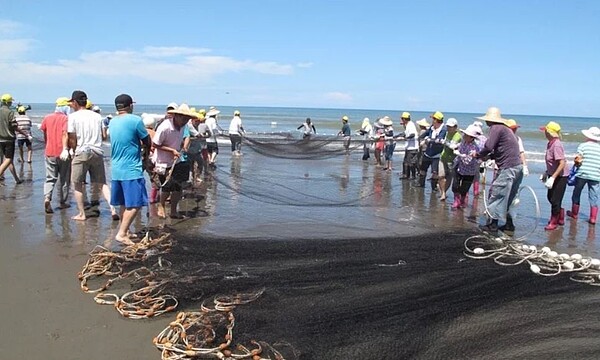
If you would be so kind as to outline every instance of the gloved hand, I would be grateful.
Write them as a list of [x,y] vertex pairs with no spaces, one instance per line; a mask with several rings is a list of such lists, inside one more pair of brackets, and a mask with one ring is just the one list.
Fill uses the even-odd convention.
[[525,165],[523,168],[523,174],[526,178],[529,174],[529,170],[527,166]]
[[34,140],[32,139],[34,138],[30,135],[28,135],[27,139],[30,141]]
[[547,176],[547,175],[544,171],[544,173],[540,175],[540,181],[545,182],[546,182]]
[[63,149],[60,155],[60,159],[63,161],[67,161],[69,158],[69,150],[67,149]]
[[545,183],[546,184],[544,184],[547,189],[552,189],[554,182],[555,179],[552,177],[548,177]]
[[461,155],[460,151],[456,150],[453,151],[454,155],[458,156],[462,156]]

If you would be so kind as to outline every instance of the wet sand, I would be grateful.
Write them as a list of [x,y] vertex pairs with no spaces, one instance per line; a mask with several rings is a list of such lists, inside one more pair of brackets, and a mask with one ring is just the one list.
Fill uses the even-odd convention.
[[[218,281],[181,290],[182,308],[197,309],[194,289],[208,296],[223,292],[266,287],[265,294],[253,303],[238,308],[236,330],[238,340],[258,339],[274,343],[290,343],[302,359],[493,358],[545,358],[570,351],[577,358],[597,358],[600,353],[592,336],[599,318],[595,288],[574,283],[563,277],[543,278],[532,275],[525,267],[505,268],[486,261],[464,260],[461,242],[475,230],[479,210],[469,211],[470,218],[452,210],[426,191],[401,184],[396,173],[385,173],[361,162],[359,153],[335,159],[292,162],[281,159],[268,159],[270,165],[264,166],[265,159],[248,152],[240,159],[230,159],[224,146],[214,180],[207,181],[195,195],[186,197],[180,209],[193,217],[182,221],[167,221],[179,243],[169,258],[183,274],[198,262],[216,262],[227,269],[243,269],[249,276],[230,281]],[[0,285],[4,300],[0,358],[59,359],[160,359],[160,355],[150,340],[172,320],[174,313],[150,320],[135,321],[122,318],[111,306],[100,306],[80,290],[76,276],[95,244],[111,246],[117,227],[103,201],[100,216],[79,224],[69,219],[76,211],[72,208],[49,215],[43,214],[43,163],[38,150],[30,174],[27,165],[22,169],[26,184],[15,186],[9,174],[1,189]],[[540,225],[526,242],[548,245],[560,251],[596,255],[595,235],[583,220],[547,235]],[[533,322],[548,332],[551,328],[566,326],[571,335],[549,333],[537,336]],[[532,175],[528,180],[540,196],[543,191]],[[135,224],[139,229],[146,224],[145,216]],[[549,208],[542,197],[543,217]],[[152,227],[164,222],[152,219]],[[435,224],[427,219],[432,216],[438,219]]]

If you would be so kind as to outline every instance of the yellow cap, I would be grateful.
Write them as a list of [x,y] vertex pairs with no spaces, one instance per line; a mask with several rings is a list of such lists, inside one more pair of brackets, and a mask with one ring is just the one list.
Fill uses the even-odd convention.
[[89,99],[87,100],[86,101],[86,109],[91,109],[93,105],[93,104]]
[[190,110],[190,111],[195,112],[197,112],[195,107],[191,107]]
[[401,116],[402,119],[410,119],[411,116],[409,112],[403,112]]
[[201,112],[198,112],[198,119],[202,121],[205,120],[205,114]]
[[551,136],[556,137],[558,137],[560,132],[561,128],[559,124],[553,121],[550,121],[545,127],[541,127],[540,130],[548,132]]
[[4,102],[9,103],[13,101],[13,96],[7,93],[1,96],[1,101]]
[[349,120],[348,116],[344,115],[342,118],[343,121],[348,121]]
[[56,106],[68,106],[70,102],[68,97],[58,97],[56,101]]
[[436,111],[435,113],[430,116],[433,119],[439,121],[443,121],[444,117],[443,113]]
[[200,114],[206,115],[206,110],[203,108],[202,108],[197,112]]
[[20,106],[17,108],[17,112],[20,113],[25,113],[26,111],[26,110],[25,106]]
[[509,119],[505,122],[506,126],[507,126],[512,129],[515,129],[520,127],[514,119]]

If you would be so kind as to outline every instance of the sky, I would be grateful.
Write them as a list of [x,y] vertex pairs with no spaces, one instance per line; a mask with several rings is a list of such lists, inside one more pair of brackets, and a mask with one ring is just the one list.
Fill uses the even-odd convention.
[[119,93],[129,93],[140,104],[166,104],[172,101],[189,103],[193,105],[257,106],[440,111],[484,113],[488,106],[499,106],[504,113],[519,114],[600,117],[600,32],[598,28],[600,1],[563,0],[449,1],[320,0],[120,1],[111,0],[93,1],[27,1],[0,0],[0,93],[10,93],[19,101],[26,103],[48,103],[77,89],[85,90],[94,103],[110,104]]

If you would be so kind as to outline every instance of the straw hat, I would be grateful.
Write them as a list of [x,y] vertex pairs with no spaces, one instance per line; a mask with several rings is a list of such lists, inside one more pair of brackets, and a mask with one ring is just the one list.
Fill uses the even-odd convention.
[[506,123],[506,119],[502,118],[501,113],[499,108],[495,107],[490,107],[484,116],[476,117],[474,118],[476,119],[488,122],[491,122],[504,124]]
[[600,128],[596,127],[589,127],[591,128],[582,130],[583,135],[587,137],[589,139],[596,141],[600,141]]
[[512,129],[516,129],[520,127],[514,119],[510,119],[506,120],[506,126],[507,126]]
[[389,116],[385,116],[379,120],[380,123],[385,126],[389,126],[393,124],[393,122]]
[[209,117],[218,115],[221,112],[215,108],[217,107],[211,106],[206,114],[206,116],[208,116]]
[[422,118],[422,119],[416,122],[416,123],[418,126],[427,127],[427,128],[431,126],[432,125],[428,123],[426,119],[427,118]]
[[191,110],[187,104],[183,103],[177,109],[171,110],[168,111],[169,114],[174,114],[183,115],[190,118],[197,118],[198,116],[196,112],[191,111]]
[[480,134],[480,128],[475,125],[471,124],[464,130],[461,129],[460,132],[475,138],[479,136]]

